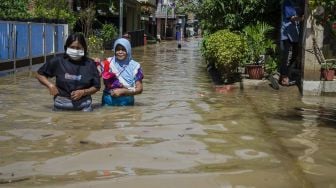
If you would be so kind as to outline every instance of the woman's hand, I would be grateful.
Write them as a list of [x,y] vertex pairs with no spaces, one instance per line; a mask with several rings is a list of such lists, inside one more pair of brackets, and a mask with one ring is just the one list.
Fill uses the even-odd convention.
[[54,84],[48,84],[48,90],[49,88],[50,95],[55,96],[59,93],[59,92],[57,88]]
[[50,95],[55,96],[59,93],[58,89],[53,83],[49,82],[48,78],[46,76],[39,74],[37,74],[36,77],[39,81],[42,84],[47,87],[50,93]]
[[135,86],[135,88],[134,89],[122,88],[118,88],[110,90],[111,96],[115,97],[124,96],[133,96],[139,94],[141,94],[143,90],[143,86],[141,81],[136,81]]
[[111,96],[115,97],[119,97],[125,95],[128,91],[128,89],[126,88],[117,88],[112,90],[111,91]]
[[99,73],[99,76],[102,76],[103,69],[102,68],[101,61],[102,60],[96,57],[95,57],[93,58],[92,58],[96,65],[97,69]]
[[302,16],[292,16],[291,19],[291,21],[296,22],[303,21],[304,19],[304,17]]
[[74,100],[78,100],[82,98],[84,95],[85,97],[86,92],[85,94],[85,89],[81,90],[76,90],[71,92],[71,99]]

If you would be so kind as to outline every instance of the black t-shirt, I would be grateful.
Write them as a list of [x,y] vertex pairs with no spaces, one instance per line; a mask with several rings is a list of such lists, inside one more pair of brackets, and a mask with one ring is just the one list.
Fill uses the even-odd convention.
[[47,77],[56,77],[56,86],[59,91],[59,95],[65,97],[70,97],[72,91],[80,89],[86,89],[92,87],[92,86],[98,89],[100,88],[100,77],[97,69],[95,63],[91,59],[85,58],[85,60],[80,62],[75,62],[68,59],[70,58],[65,58],[62,56],[57,57],[53,58],[48,62],[41,67],[39,68],[38,73]]

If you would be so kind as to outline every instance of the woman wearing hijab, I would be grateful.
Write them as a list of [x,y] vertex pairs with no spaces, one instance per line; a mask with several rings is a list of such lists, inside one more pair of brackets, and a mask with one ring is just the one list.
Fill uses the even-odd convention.
[[116,40],[113,48],[114,52],[114,56],[107,59],[100,63],[99,69],[103,78],[105,87],[102,98],[102,105],[107,106],[125,106],[134,105],[134,95],[141,94],[143,90],[142,80],[144,76],[142,69],[139,63],[132,59],[131,46],[130,42],[126,38],[121,38]]
[[[54,57],[54,58],[44,64],[38,69],[36,78],[38,79],[40,83],[47,87],[51,95],[54,96],[54,110],[69,110],[88,111],[92,111],[92,100],[91,95],[97,92],[100,88],[100,77],[93,61],[87,57],[87,47],[84,36],[79,33],[73,33],[67,39],[64,48],[65,52],[63,56]],[[55,84],[47,79],[52,77],[56,77],[56,82]]]

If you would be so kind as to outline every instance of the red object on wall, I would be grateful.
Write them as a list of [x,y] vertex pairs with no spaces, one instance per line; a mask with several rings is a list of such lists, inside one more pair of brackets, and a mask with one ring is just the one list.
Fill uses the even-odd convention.
[[148,35],[144,34],[144,45],[148,44],[147,43],[147,36]]
[[321,77],[326,81],[333,81],[335,73],[335,70],[333,69],[322,69],[321,72]]

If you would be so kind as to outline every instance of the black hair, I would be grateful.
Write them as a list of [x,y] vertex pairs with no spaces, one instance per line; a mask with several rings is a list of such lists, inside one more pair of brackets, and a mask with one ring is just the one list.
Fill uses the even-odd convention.
[[85,38],[83,34],[81,33],[73,33],[69,35],[65,43],[64,48],[64,53],[66,53],[67,48],[75,41],[77,41],[83,46],[84,50],[84,56],[87,57],[87,46]]

